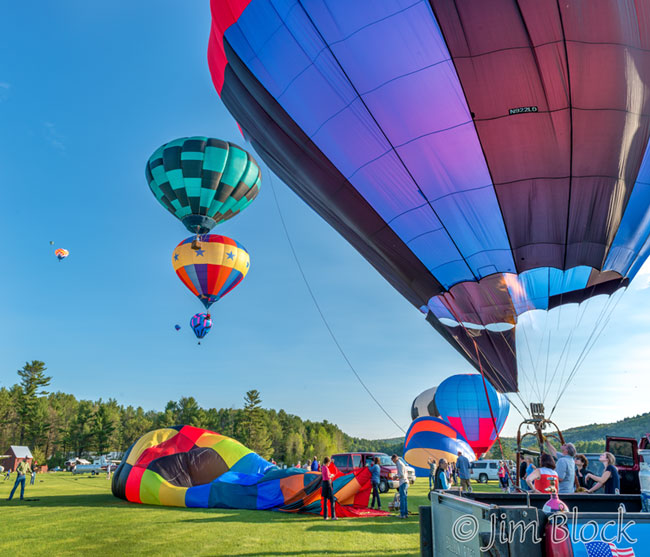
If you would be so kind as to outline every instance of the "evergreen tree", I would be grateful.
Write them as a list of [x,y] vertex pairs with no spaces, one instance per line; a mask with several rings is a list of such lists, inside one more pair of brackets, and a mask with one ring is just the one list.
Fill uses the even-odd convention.
[[31,363],[27,362],[24,367],[17,372],[21,379],[20,384],[21,392],[18,409],[18,414],[21,421],[20,426],[20,445],[24,444],[26,436],[35,426],[38,416],[38,397],[48,394],[43,388],[49,385],[51,378],[44,375],[46,368],[44,362],[33,360]]
[[261,398],[260,393],[256,390],[251,390],[246,393],[245,399],[243,429],[245,437],[245,443],[250,449],[259,454],[263,458],[268,459],[273,455],[273,450],[264,419],[264,412],[261,406]]
[[108,405],[101,402],[101,399],[98,404],[98,407],[93,417],[93,422],[91,432],[97,450],[100,455],[105,453],[109,447],[110,442],[116,427],[113,416]]

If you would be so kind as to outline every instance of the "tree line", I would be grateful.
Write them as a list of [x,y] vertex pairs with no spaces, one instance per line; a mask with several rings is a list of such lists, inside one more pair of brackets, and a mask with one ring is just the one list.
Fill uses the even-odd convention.
[[211,430],[238,440],[265,458],[292,465],[298,461],[351,450],[402,451],[393,441],[371,441],[351,437],[342,432],[338,426],[327,421],[317,422],[302,419],[285,411],[262,408],[261,394],[256,390],[247,391],[242,408],[201,408],[194,397],[183,397],[176,401],[169,401],[163,410],[145,410],[141,407],[125,406],[110,398],[106,400],[79,400],[72,394],[47,391],[52,378],[47,376],[44,362],[33,360],[18,371],[19,382],[9,388],[0,387],[0,451],[5,451],[11,445],[28,445],[38,463],[46,462],[50,467],[59,466],[70,457],[96,455],[125,450],[147,431],[175,425],[190,425]]

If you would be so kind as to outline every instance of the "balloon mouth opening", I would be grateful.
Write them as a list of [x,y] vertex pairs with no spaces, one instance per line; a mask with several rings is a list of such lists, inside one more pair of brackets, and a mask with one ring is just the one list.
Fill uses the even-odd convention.
[[[217,223],[215,220],[210,217],[203,215],[188,215],[180,220],[189,232],[198,235],[208,234]],[[200,248],[192,248],[196,250]]]

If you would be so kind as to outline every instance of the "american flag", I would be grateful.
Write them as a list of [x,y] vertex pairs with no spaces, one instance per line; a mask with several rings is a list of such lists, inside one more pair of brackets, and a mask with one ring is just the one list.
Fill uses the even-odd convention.
[[596,541],[584,544],[587,551],[588,557],[635,557],[635,553],[633,548],[617,548],[614,544],[601,541]]

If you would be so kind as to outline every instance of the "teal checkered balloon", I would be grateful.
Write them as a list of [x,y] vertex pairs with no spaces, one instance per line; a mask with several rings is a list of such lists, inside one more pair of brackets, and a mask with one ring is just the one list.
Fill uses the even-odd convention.
[[146,177],[151,190],[160,203],[182,222],[192,234],[206,234],[217,224],[231,218],[247,207],[257,196],[261,183],[261,170],[249,153],[233,143],[205,137],[188,137],[174,140],[159,147],[149,159],[146,166]]

